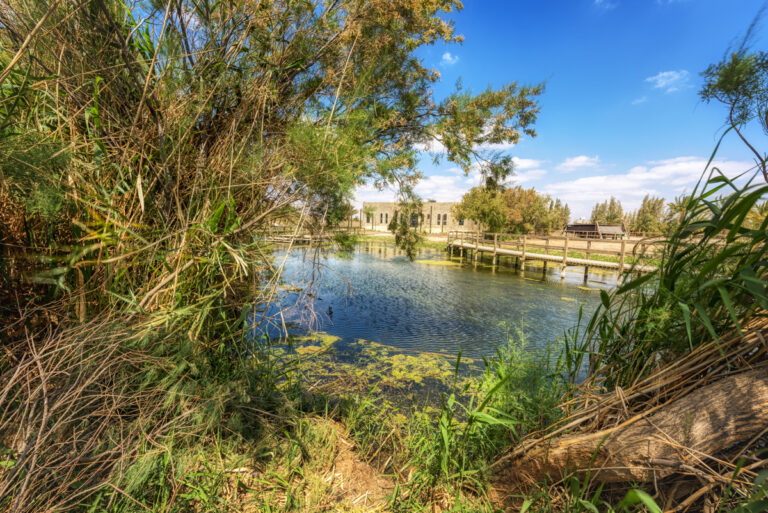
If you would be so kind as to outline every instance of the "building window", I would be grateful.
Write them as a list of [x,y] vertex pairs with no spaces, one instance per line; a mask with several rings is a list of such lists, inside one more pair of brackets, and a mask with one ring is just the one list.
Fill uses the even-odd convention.
[[447,214],[443,214],[443,225],[446,226],[447,226]]
[[369,223],[371,222],[371,214],[366,214],[366,222]]
[[417,227],[418,225],[419,218],[418,214],[411,214],[410,222],[410,226],[413,227]]
[[461,226],[465,225],[464,224],[464,220],[463,219],[459,219],[458,221],[458,225]]
[[380,213],[380,224],[383,223],[383,219],[384,215],[383,213]]
[[385,222],[387,223],[389,222],[388,213],[386,213],[385,216]]

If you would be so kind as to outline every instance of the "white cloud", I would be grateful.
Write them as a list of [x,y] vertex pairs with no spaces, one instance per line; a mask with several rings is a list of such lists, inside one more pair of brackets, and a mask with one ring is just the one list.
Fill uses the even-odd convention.
[[[415,193],[424,199],[432,199],[438,201],[459,201],[464,194],[470,189],[481,184],[482,178],[477,164],[473,164],[468,175],[460,168],[454,167],[446,169],[439,174],[422,178],[414,188]],[[530,159],[522,159],[515,157],[517,167],[514,175],[507,180],[507,185],[518,185],[538,180],[547,174],[546,170],[538,168],[541,161]],[[392,187],[379,190],[373,185],[367,184],[357,188],[353,202],[356,208],[361,208],[363,202],[383,202],[396,200],[396,190]]]
[[532,159],[527,159],[516,157],[516,156],[512,158],[516,170],[522,170],[538,168],[543,164],[543,161]]
[[[571,208],[573,218],[584,217],[588,218],[595,203],[603,201],[613,196],[621,201],[626,211],[637,209],[646,194],[660,196],[670,200],[675,196],[691,190],[700,177],[707,163],[707,158],[685,156],[674,158],[650,161],[630,168],[623,173],[583,177],[540,185],[536,185],[537,190],[565,201]],[[423,178],[415,187],[415,192],[424,199],[433,199],[437,201],[459,201],[464,193],[481,182],[477,164],[473,166],[468,176],[458,167],[448,168],[435,175]],[[508,181],[508,185],[523,185],[530,188],[531,183],[546,177],[548,172],[541,167],[543,161],[514,157],[516,172]],[[355,197],[355,208],[360,208],[363,201],[396,201],[396,192],[393,187],[380,191],[370,184],[357,189]],[[747,161],[715,161],[711,166],[718,167],[726,176],[735,177],[754,165]],[[580,156],[565,161],[599,163],[599,158]]]
[[[414,192],[423,199],[432,199],[438,201],[459,201],[463,195],[471,188],[480,184],[480,173],[472,173],[466,177],[460,168],[451,168],[445,171],[450,174],[433,175],[422,178],[414,188]],[[365,185],[358,188],[355,193],[354,204],[356,208],[360,209],[363,202],[377,202],[396,201],[397,191],[393,188],[377,189],[372,185]]]
[[382,190],[378,190],[374,185],[367,184],[356,188],[353,204],[358,210],[362,207],[362,202],[384,202],[395,201],[396,197],[396,191],[391,188],[386,188]]
[[525,171],[515,172],[514,176],[510,178],[510,182],[517,185],[522,184],[536,180],[541,178],[547,174],[546,170],[542,169],[531,169],[533,170]]
[[469,176],[457,175],[448,176],[442,175],[436,175],[425,177],[414,187],[414,191],[421,197],[425,199],[432,199],[436,201],[459,201],[463,195],[472,187],[479,185],[480,181],[479,175],[475,174]]
[[647,96],[643,96],[632,100],[631,104],[634,105],[636,105],[641,104],[647,102],[648,99]]
[[449,53],[451,52],[446,52],[442,55],[441,59],[441,63],[444,65],[449,66],[454,65],[459,61],[459,57],[456,55]]
[[651,77],[646,78],[645,81],[651,83],[655,89],[662,89],[667,93],[675,92],[688,85],[689,72],[685,70],[678,70],[676,71],[667,71],[661,72]]
[[557,166],[558,170],[566,172],[587,168],[593,168],[598,166],[600,161],[598,156],[591,157],[584,155],[574,157],[566,158],[562,163]]
[[[698,157],[680,157],[658,161],[650,161],[643,165],[633,167],[623,174],[593,176],[549,184],[542,188],[543,191],[568,203],[571,207],[574,217],[589,216],[593,204],[614,196],[622,202],[625,210],[637,209],[646,194],[661,196],[671,200],[674,196],[692,188],[701,176],[708,160]],[[712,164],[719,168],[725,175],[733,177],[750,168],[752,163],[743,161],[717,161]]]

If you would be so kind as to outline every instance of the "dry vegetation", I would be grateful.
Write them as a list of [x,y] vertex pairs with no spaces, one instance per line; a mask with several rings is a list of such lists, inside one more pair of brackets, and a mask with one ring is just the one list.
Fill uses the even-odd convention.
[[[418,46],[459,39],[442,15],[461,6],[450,0],[302,2],[155,0],[126,5],[110,0],[5,0],[0,3],[0,340],[0,510],[16,513],[43,511],[186,511],[358,509],[374,506],[398,511],[494,508],[485,492],[494,469],[499,502],[511,481],[527,496],[517,501],[539,511],[606,509],[636,483],[623,481],[601,496],[604,476],[631,478],[671,510],[732,508],[741,503],[764,505],[764,488],[748,489],[764,465],[764,415],[766,278],[767,219],[743,223],[768,192],[765,185],[736,183],[714,172],[687,200],[679,226],[663,245],[657,270],[604,295],[602,308],[568,338],[559,366],[533,360],[519,347],[500,351],[470,395],[467,388],[445,397],[442,409],[394,428],[382,403],[369,398],[315,397],[295,379],[296,361],[276,358],[253,339],[253,314],[274,299],[281,274],[263,237],[282,219],[313,232],[333,226],[348,215],[352,187],[366,181],[401,185],[404,202],[413,200],[415,144],[440,138],[449,158],[469,170],[482,143],[514,142],[533,133],[540,87],[505,86],[476,94],[460,91],[435,104],[430,93],[437,76],[413,56]],[[706,410],[724,422],[709,422],[691,413],[690,427],[667,423],[701,404],[700,395],[722,398]],[[738,384],[754,378],[755,395],[738,398]],[[660,429],[667,435],[648,447],[635,444],[637,437],[658,435]],[[396,239],[407,246],[419,240],[401,225]],[[485,171],[503,174],[509,162],[488,162]],[[632,438],[613,451],[613,436]],[[635,508],[632,494],[617,509]],[[394,476],[382,481],[371,465]],[[343,418],[348,433],[327,418]]]

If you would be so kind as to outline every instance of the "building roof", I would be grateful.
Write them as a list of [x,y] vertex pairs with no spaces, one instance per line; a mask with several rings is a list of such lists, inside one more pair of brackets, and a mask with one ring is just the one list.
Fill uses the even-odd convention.
[[566,232],[588,232],[613,235],[621,235],[627,233],[623,223],[619,224],[610,224],[588,223],[586,224],[569,224],[566,228]]
[[597,224],[570,224],[566,227],[566,231],[583,232],[597,232]]
[[599,229],[600,233],[607,234],[616,234],[620,235],[626,233],[625,228],[623,224],[607,224],[603,225],[599,225]]

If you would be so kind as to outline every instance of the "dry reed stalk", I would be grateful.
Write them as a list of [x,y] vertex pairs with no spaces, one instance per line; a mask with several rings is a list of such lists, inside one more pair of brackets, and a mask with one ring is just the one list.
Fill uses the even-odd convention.
[[38,333],[27,332],[26,339],[10,347],[15,364],[0,374],[0,445],[6,448],[4,471],[0,471],[0,496],[9,500],[1,506],[11,512],[30,512],[42,510],[67,510],[103,485],[120,483],[121,475],[137,457],[142,440],[159,442],[173,430],[183,430],[194,408],[176,412],[167,404],[173,392],[140,384],[142,373],[151,368],[163,372],[173,372],[166,361],[143,350],[131,348],[134,331],[121,328],[113,321],[93,321],[73,328],[57,329],[47,328]]
[[[588,461],[581,466],[575,461],[564,472],[588,473],[590,479],[599,481],[614,474],[628,473],[640,480],[639,467],[601,466],[604,443],[612,458],[619,458],[618,453],[629,450],[625,443],[611,451],[611,440],[630,437],[633,431],[655,433],[660,450],[673,455],[649,460],[641,466],[651,471],[655,488],[666,500],[668,511],[685,511],[706,496],[712,501],[720,500],[724,489],[730,487],[746,491],[751,485],[752,480],[768,461],[752,457],[764,441],[766,430],[757,429],[757,433],[729,432],[731,442],[713,453],[695,449],[664,434],[652,420],[702,394],[706,395],[707,401],[698,400],[702,411],[706,412],[710,408],[738,408],[751,404],[751,396],[734,403],[713,405],[708,400],[719,392],[729,393],[721,385],[741,376],[765,373],[768,366],[768,318],[756,317],[743,325],[743,331],[697,347],[678,359],[670,361],[629,387],[600,393],[600,376],[611,371],[613,365],[606,366],[579,387],[574,397],[562,405],[568,414],[543,432],[531,433],[517,446],[493,464],[500,477],[498,489],[509,489],[506,481],[521,483],[532,478],[529,467],[544,453],[557,460],[561,445],[574,448],[581,445],[592,447],[585,456]],[[727,438],[724,431],[713,435],[715,441]],[[742,466],[737,461],[747,457],[747,464]],[[703,480],[704,486],[695,486],[696,480]],[[620,478],[619,482],[626,486],[626,479]],[[731,392],[742,394],[739,387]]]

